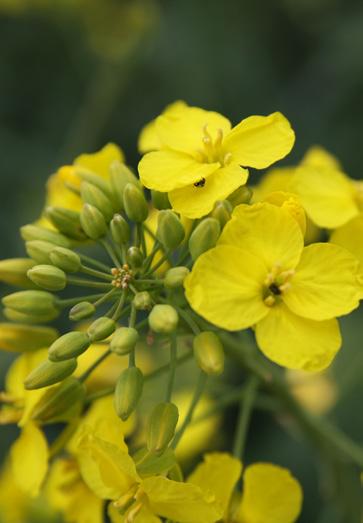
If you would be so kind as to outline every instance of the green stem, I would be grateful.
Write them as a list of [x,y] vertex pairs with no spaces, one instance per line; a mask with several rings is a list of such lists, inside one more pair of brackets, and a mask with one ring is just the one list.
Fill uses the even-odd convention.
[[118,291],[119,290],[115,287],[105,294],[101,295],[103,296],[92,304],[96,307],[99,306],[105,302],[109,300],[109,298],[113,296],[114,293]]
[[235,436],[233,451],[234,456],[242,460],[244,452],[247,436],[248,429],[252,413],[254,401],[256,396],[259,381],[253,374],[248,382],[244,392],[241,396],[240,407]]
[[114,264],[117,268],[120,268],[121,266],[120,262],[117,257],[112,246],[110,245],[106,239],[100,239],[99,242],[108,254]]
[[[135,328],[136,320],[137,316],[137,312],[136,308],[132,302],[131,309],[129,319],[129,327],[134,328]],[[130,352],[129,357],[129,367],[134,367],[135,365],[135,348]]]
[[107,274],[104,272],[90,268],[86,266],[82,265],[80,269],[80,272],[98,278],[112,281],[114,279],[112,275],[109,273]]
[[79,378],[80,381],[83,382],[87,379],[94,370],[113,352],[109,349],[104,353],[87,369]]
[[197,323],[196,323],[188,312],[181,308],[177,307],[177,310],[179,314],[184,320],[188,325],[194,334],[197,335],[201,332],[201,330]]
[[75,305],[83,301],[91,301],[99,299],[97,298],[101,298],[106,294],[102,293],[98,293],[100,294],[87,295],[68,299],[58,299],[56,303],[57,306],[65,308],[66,307]]
[[166,401],[170,403],[171,399],[174,385],[176,371],[177,357],[177,338],[175,333],[173,333],[170,338],[170,370],[168,383],[167,388],[166,397]]
[[169,257],[171,253],[172,252],[168,251],[166,252],[165,252],[158,262],[153,266],[152,266],[150,270],[146,275],[147,276],[151,275],[153,273],[167,261],[169,261]]
[[155,241],[154,245],[151,252],[150,253],[146,258],[144,261],[144,273],[147,273],[150,269],[153,259],[157,252],[161,247],[159,242],[157,241]]
[[141,250],[145,258],[147,255],[147,253],[146,244],[144,231],[143,224],[138,222],[137,227],[139,242],[141,245]]
[[114,321],[118,321],[120,319],[123,309],[126,299],[127,295],[127,291],[125,290],[123,290],[123,291],[120,298],[116,308],[114,312],[113,313],[112,318]]
[[82,261],[89,264],[94,266],[103,271],[110,272],[111,268],[99,261],[87,256],[83,254],[79,254],[80,257]]
[[109,289],[111,286],[111,284],[101,282],[97,282],[90,280],[88,280],[77,278],[67,276],[67,283],[72,285],[89,287]]

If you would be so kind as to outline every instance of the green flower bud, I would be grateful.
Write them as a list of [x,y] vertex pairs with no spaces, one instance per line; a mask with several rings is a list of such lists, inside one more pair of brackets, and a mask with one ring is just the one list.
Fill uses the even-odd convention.
[[134,328],[130,327],[122,327],[117,329],[112,337],[110,345],[110,349],[114,352],[119,355],[124,355],[130,353],[135,347],[139,339],[138,331]]
[[6,296],[1,299],[4,306],[19,312],[36,316],[39,315],[45,315],[51,312],[55,309],[55,296],[48,292],[37,290],[29,290],[25,291],[20,291]]
[[48,242],[61,247],[70,248],[71,244],[70,240],[65,236],[55,231],[38,226],[32,224],[28,224],[20,228],[21,236],[23,240],[27,241],[40,240]]
[[120,245],[127,244],[130,238],[130,227],[126,220],[119,214],[115,214],[110,224],[110,228],[112,237],[116,244]]
[[114,211],[118,211],[119,207],[117,200],[111,187],[110,183],[100,176],[84,170],[82,168],[78,167],[76,169],[77,174],[82,180],[91,184],[95,186],[103,192],[108,198],[112,203]]
[[175,404],[169,402],[161,403],[155,406],[150,417],[148,431],[147,444],[148,450],[157,454],[162,454],[166,449],[174,436],[177,423],[179,418],[179,414],[177,406]]
[[80,218],[82,227],[85,232],[90,239],[96,240],[106,235],[107,233],[107,225],[104,217],[102,213],[95,207],[89,204],[85,204],[82,209]]
[[143,373],[136,367],[130,367],[123,371],[117,381],[115,390],[114,401],[115,410],[120,418],[124,421],[126,421],[135,409],[141,396],[143,387]]
[[159,455],[155,453],[150,455],[147,449],[143,448],[136,453],[134,457],[137,464],[137,472],[143,477],[148,477],[168,473],[176,464],[176,460],[174,452],[172,448],[167,448],[163,453]]
[[69,319],[73,321],[79,321],[90,317],[94,315],[96,311],[96,307],[91,303],[86,301],[83,301],[73,306],[69,312]]
[[117,200],[118,206],[119,209],[123,210],[124,206],[123,195],[126,185],[130,183],[134,185],[142,191],[141,185],[138,179],[127,166],[123,163],[119,161],[114,161],[110,167],[110,181],[114,196]]
[[65,273],[60,269],[51,265],[37,265],[28,271],[28,276],[35,284],[44,289],[52,291],[56,291],[61,290],[65,288],[67,282]]
[[105,316],[99,318],[92,323],[88,328],[87,333],[89,337],[92,342],[100,341],[105,339],[109,336],[115,331],[116,325],[115,321]]
[[24,323],[29,324],[39,324],[48,323],[52,321],[58,317],[60,313],[60,310],[55,308],[46,312],[48,313],[35,314],[20,312],[16,310],[9,308],[4,308],[3,311],[4,316],[9,320],[16,322]]
[[146,220],[148,213],[148,205],[142,190],[132,183],[127,183],[124,189],[123,196],[123,203],[124,209],[128,218],[136,223],[140,223]]
[[151,308],[152,303],[152,299],[150,293],[146,291],[142,291],[137,293],[136,293],[133,299],[133,304],[137,310],[147,310]]
[[38,263],[43,264],[50,264],[50,253],[54,248],[54,244],[41,240],[34,240],[32,241],[27,241],[25,244],[26,251],[29,256]]
[[58,331],[54,328],[41,326],[33,326],[22,324],[4,323],[0,323],[0,349],[15,352],[26,352],[40,349],[41,348],[47,347],[57,339],[58,335]]
[[59,231],[68,237],[73,239],[82,241],[86,239],[86,238],[82,229],[80,219],[80,213],[72,210],[60,207],[47,207],[45,211],[45,215],[53,224]]
[[131,246],[127,251],[126,258],[129,265],[134,269],[140,268],[142,265],[144,260],[144,256],[139,248],[135,246]]
[[156,304],[153,308],[148,318],[149,325],[152,330],[157,333],[172,333],[176,328],[178,324],[178,314],[174,307],[170,305],[166,304]]
[[173,211],[169,210],[164,210],[159,212],[158,217],[158,224],[157,229],[156,236],[162,245],[168,249],[174,249],[180,245],[184,238],[185,234],[184,228],[179,218]]
[[154,207],[159,210],[163,210],[170,209],[171,207],[170,202],[168,197],[168,193],[164,192],[156,191],[151,191],[151,196],[152,202]]
[[32,390],[42,388],[59,382],[71,375],[77,367],[77,359],[69,359],[61,362],[54,362],[47,360],[42,363],[29,374],[24,382],[24,385],[27,390]]
[[5,259],[0,261],[0,281],[10,285],[21,287],[34,287],[31,281],[29,281],[27,274],[28,270],[32,268],[36,263],[33,259],[27,258],[13,258],[11,259]]
[[70,273],[79,271],[81,267],[81,260],[78,254],[71,250],[66,248],[61,247],[57,247],[50,252],[49,256],[52,263],[57,267],[61,269],[66,272],[70,272]]
[[30,417],[34,420],[44,423],[52,423],[66,420],[70,417],[74,417],[75,408],[80,410],[82,404],[85,397],[86,390],[83,384],[78,379],[70,377],[60,384],[47,390],[35,406]]
[[245,185],[240,187],[231,194],[228,198],[232,205],[234,207],[241,204],[248,204],[251,200],[252,198],[253,192],[251,188]]
[[73,332],[69,332],[65,334],[60,337],[49,347],[48,356],[51,361],[58,361],[67,360],[78,356],[87,350],[91,343],[89,338],[87,334],[83,332],[75,331]]
[[191,256],[194,261],[203,253],[215,246],[218,240],[221,231],[219,221],[214,218],[206,218],[200,222],[191,235],[189,241],[189,249]]
[[81,197],[84,203],[90,204],[98,209],[103,215],[106,221],[109,222],[112,218],[114,211],[113,206],[111,202],[104,192],[96,186],[87,182],[81,182]]
[[221,229],[223,229],[223,228],[230,219],[233,208],[232,204],[227,200],[223,200],[221,201],[217,201],[214,206],[212,213],[211,211],[211,216],[219,221]]
[[165,275],[164,280],[164,284],[166,288],[171,289],[182,287],[185,279],[189,272],[189,268],[182,266],[174,267],[168,270]]
[[216,334],[210,331],[206,331],[199,334],[194,338],[193,343],[194,355],[198,365],[207,375],[218,375],[222,373],[224,369],[224,351],[223,346]]

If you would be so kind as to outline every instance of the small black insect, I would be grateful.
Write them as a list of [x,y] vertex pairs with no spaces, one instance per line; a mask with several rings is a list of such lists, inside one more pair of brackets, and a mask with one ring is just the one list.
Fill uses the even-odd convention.
[[276,295],[280,295],[281,293],[281,291],[279,287],[274,283],[272,283],[269,287],[269,289],[272,293]]
[[206,181],[205,178],[201,178],[202,179],[197,182],[193,184],[195,185],[193,186],[198,187],[204,187]]

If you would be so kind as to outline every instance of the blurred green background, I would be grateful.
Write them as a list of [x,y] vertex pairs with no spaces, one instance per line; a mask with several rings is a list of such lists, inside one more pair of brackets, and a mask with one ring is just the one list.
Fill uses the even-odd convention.
[[[44,200],[44,185],[48,176],[60,165],[71,161],[78,153],[94,151],[110,140],[121,145],[130,164],[138,163],[137,136],[143,125],[159,113],[169,103],[177,99],[225,114],[235,123],[245,116],[281,111],[289,118],[297,134],[297,142],[287,163],[296,163],[310,144],[321,144],[338,156],[349,175],[360,179],[363,129],[363,3],[358,0],[186,0],[182,1],[40,0],[0,0],[0,258],[24,255],[17,228],[39,216]],[[270,416],[258,414],[254,417],[249,441],[247,461],[269,460],[288,466],[303,484],[306,500],[300,521],[304,523],[360,523],[361,495],[357,471],[343,465],[335,470],[328,469],[310,447],[288,436]],[[330,417],[357,442],[363,442],[363,420],[361,412],[363,355],[361,349],[361,310],[343,321],[344,346],[333,369],[339,387],[345,391]],[[5,426],[1,431],[2,455],[14,432]],[[2,379],[11,356],[1,352],[1,373]],[[234,415],[233,409],[225,422],[226,435],[233,430]]]

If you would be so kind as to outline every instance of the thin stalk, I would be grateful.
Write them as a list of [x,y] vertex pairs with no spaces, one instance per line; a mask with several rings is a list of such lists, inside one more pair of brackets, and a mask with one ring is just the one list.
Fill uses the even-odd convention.
[[144,272],[147,273],[150,269],[153,259],[157,252],[161,247],[159,242],[157,241],[155,241],[154,245],[150,253],[146,258],[144,261]]
[[249,380],[243,394],[241,396],[239,413],[235,435],[233,450],[234,456],[242,460],[246,443],[247,435],[252,413],[254,403],[257,392],[259,381],[254,375]]
[[105,294],[101,295],[103,296],[92,304],[96,307],[99,306],[105,302],[109,300],[109,298],[113,296],[118,289],[115,287]]
[[113,248],[108,242],[106,239],[100,239],[99,242],[103,247],[108,254],[111,259],[116,267],[118,268],[122,267],[121,266],[120,262]]
[[88,280],[77,278],[67,276],[67,283],[73,285],[77,286],[81,286],[97,288],[109,289],[111,285],[110,283],[97,282],[90,280]]
[[113,352],[109,348],[105,353],[100,356],[79,378],[80,382],[84,382],[99,365]]
[[151,275],[153,273],[167,261],[169,261],[169,257],[171,253],[172,252],[168,251],[166,252],[165,252],[158,262],[153,266],[152,266],[150,270],[146,275],[147,276]]
[[92,301],[102,297],[106,295],[103,293],[98,293],[100,294],[95,294],[82,296],[68,299],[58,299],[56,303],[57,306],[62,307],[66,307],[75,305],[83,301]]
[[84,265],[82,265],[80,269],[80,272],[98,278],[112,281],[114,279],[110,272],[108,274],[104,272],[90,268]]
[[147,253],[144,228],[142,223],[138,223],[137,225],[137,229],[138,233],[139,243],[141,246],[141,250],[145,258],[147,254]]
[[105,264],[83,254],[79,254],[80,257],[82,261],[89,264],[94,266],[103,271],[110,272],[111,268]]
[[173,333],[170,338],[170,369],[166,395],[166,402],[170,402],[171,400],[175,379],[177,359],[177,338],[175,333]]
[[[137,311],[133,303],[132,302],[131,309],[129,319],[129,327],[134,328],[135,328],[136,321],[137,315]],[[134,367],[136,362],[135,361],[135,348],[133,348],[129,355],[129,367]]]
[[112,316],[112,318],[114,321],[118,321],[121,316],[122,312],[126,299],[127,295],[127,291],[125,289],[122,293],[116,308]]
[[194,334],[197,335],[201,332],[201,330],[197,323],[194,320],[189,314],[188,312],[181,308],[177,307],[177,310],[179,314],[184,320],[188,325]]

